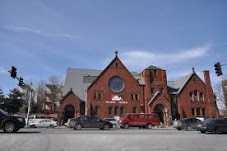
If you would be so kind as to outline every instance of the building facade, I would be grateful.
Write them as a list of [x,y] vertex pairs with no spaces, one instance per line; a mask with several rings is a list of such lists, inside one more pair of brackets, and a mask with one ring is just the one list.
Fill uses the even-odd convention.
[[205,117],[203,118],[217,117],[219,114],[211,84],[210,78],[209,71],[205,71],[203,72],[204,76],[204,81],[199,77],[194,70],[191,74],[184,77],[178,80],[174,81],[169,81],[169,93],[171,97],[172,111],[172,116],[174,119],[190,117]]
[[143,85],[136,80],[119,59],[117,56],[112,61],[100,74],[87,89],[87,108],[88,114],[96,114],[102,118],[110,116],[121,116],[122,114],[136,112],[145,112],[144,102]]
[[[120,116],[126,113],[150,113],[154,112],[158,114],[162,122],[166,125],[168,125],[175,119],[190,117],[205,117],[205,118],[218,116],[218,110],[216,105],[209,75],[209,71],[204,71],[204,81],[199,77],[194,70],[191,74],[174,81],[167,81],[167,76],[165,70],[152,65],[145,69],[140,73],[130,72],[119,58],[117,52],[114,58],[104,70],[78,69],[68,69],[64,89],[65,96],[61,102],[59,113],[59,117],[65,120],[70,117],[67,112],[66,105],[70,105],[77,111],[85,110],[82,114],[95,115],[102,118],[107,117]],[[72,105],[76,102],[83,102],[84,106],[83,110],[81,105]],[[74,96],[74,98],[68,99],[70,96]],[[75,115],[75,111],[73,111],[72,116]]]

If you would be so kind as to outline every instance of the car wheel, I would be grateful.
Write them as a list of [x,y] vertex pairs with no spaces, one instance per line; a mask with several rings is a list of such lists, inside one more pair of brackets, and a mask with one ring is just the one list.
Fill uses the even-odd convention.
[[54,125],[50,125],[50,128],[54,128]]
[[185,130],[190,131],[192,130],[192,127],[191,126],[187,126],[185,129]]
[[183,129],[180,127],[175,128],[180,131],[181,130]]
[[129,127],[129,125],[128,124],[124,124],[123,127],[124,129],[128,129]]
[[152,125],[151,124],[147,124],[146,127],[148,129],[152,129]]
[[16,132],[21,128],[16,128],[13,132],[15,133]]
[[204,130],[200,130],[201,133],[204,134],[207,132]]
[[29,126],[32,128],[36,128],[36,126],[34,125]]
[[105,130],[109,130],[110,128],[110,126],[106,124],[103,126],[104,131]]
[[221,130],[217,127],[214,129],[214,133],[217,134],[221,134]]
[[78,130],[82,129],[82,128],[81,124],[77,124],[74,126],[74,130]]
[[16,129],[15,123],[10,121],[5,123],[3,128],[4,132],[9,133],[11,133],[15,131]]

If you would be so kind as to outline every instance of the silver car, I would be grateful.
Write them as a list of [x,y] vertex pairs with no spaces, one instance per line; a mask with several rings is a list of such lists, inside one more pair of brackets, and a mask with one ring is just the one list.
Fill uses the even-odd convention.
[[29,122],[29,127],[34,128],[41,128],[56,127],[57,126],[57,122],[53,120],[49,119],[30,119]]

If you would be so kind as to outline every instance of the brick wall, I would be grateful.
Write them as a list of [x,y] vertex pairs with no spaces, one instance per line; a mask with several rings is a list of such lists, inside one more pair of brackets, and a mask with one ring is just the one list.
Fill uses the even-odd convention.
[[[94,109],[98,107],[98,111],[97,115],[101,117],[101,118],[106,117],[113,116],[115,115],[114,111],[115,108],[118,107],[118,112],[116,115],[120,115],[119,111],[122,106],[124,108],[124,112],[133,112],[133,108],[137,107],[136,108],[137,112],[141,112],[141,106],[143,109],[144,102],[143,97],[143,87],[139,85],[138,81],[134,79],[134,78],[131,74],[118,58],[117,56],[110,64],[100,75],[92,85],[88,88],[87,95],[87,104],[88,114],[92,114],[92,110],[93,111],[97,109]],[[116,93],[112,91],[109,87],[108,83],[110,78],[116,75],[123,79],[124,83],[124,89],[120,92]],[[114,101],[112,98],[117,96],[121,96],[123,100],[119,101]],[[139,95],[137,96],[138,100],[132,100],[131,94],[135,94]],[[100,99],[95,98],[96,94],[94,93],[99,93],[100,91],[101,95]],[[112,114],[109,114],[109,108],[111,108],[112,106]]]
[[[195,74],[194,74],[177,97],[178,105],[178,111],[180,115],[181,118],[188,117],[198,116],[205,117],[215,117],[217,116],[217,112],[214,97],[213,92],[211,86],[206,84],[210,84],[209,77],[206,77],[205,79],[206,83],[205,83]],[[205,72],[204,74],[209,74],[209,72]],[[194,111],[194,116],[193,114]]]
[[65,95],[61,101],[61,103],[58,111],[58,115],[59,123],[62,123],[65,117],[64,115],[65,109],[65,107],[69,105],[74,107],[75,111],[74,115],[75,117],[80,114],[81,108],[80,110],[81,103],[79,98],[71,91],[69,92],[67,92],[69,93]]

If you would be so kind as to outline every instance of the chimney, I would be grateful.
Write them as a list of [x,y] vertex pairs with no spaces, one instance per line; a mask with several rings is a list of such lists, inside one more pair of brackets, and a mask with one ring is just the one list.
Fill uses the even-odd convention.
[[210,88],[212,88],[211,83],[210,77],[209,70],[205,70],[203,71],[205,84]]

